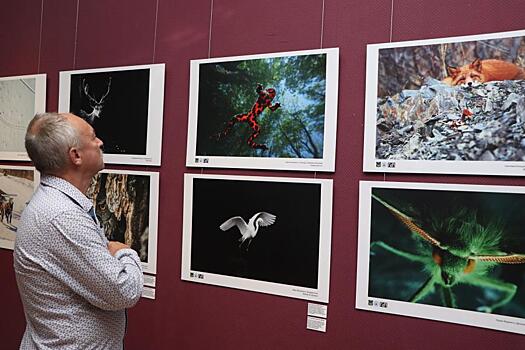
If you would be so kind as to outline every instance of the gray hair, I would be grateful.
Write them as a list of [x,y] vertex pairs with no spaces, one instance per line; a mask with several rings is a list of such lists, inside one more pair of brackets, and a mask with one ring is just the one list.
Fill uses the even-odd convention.
[[28,126],[25,138],[25,147],[30,158],[33,162],[35,167],[43,174],[53,174],[61,172],[67,164],[68,158],[68,153],[71,147],[80,147],[80,139],[76,129],[66,118],[66,114],[56,113],[42,113],[36,115],[31,121]]

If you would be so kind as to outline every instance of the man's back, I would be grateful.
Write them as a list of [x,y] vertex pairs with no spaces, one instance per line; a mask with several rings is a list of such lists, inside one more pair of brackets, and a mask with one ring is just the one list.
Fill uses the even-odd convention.
[[18,287],[26,315],[27,325],[21,349],[64,349],[121,349],[125,329],[126,318],[124,309],[133,306],[140,296],[143,281],[140,263],[135,252],[130,249],[123,249],[113,256],[108,252],[106,239],[102,230],[88,212],[92,204],[84,195],[65,180],[54,177],[42,177],[42,183],[23,213],[15,244],[14,263]]

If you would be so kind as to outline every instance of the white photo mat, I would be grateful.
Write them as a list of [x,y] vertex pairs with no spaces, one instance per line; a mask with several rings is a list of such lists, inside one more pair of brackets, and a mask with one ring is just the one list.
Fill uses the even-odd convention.
[[[182,267],[181,276],[182,280],[271,294],[327,303],[329,296],[330,260],[331,242],[332,200],[332,180],[322,179],[289,178],[279,177],[262,177],[185,174],[184,189],[184,209],[182,255]],[[267,280],[258,279],[251,277],[239,277],[234,274],[221,272],[213,273],[192,269],[192,245],[195,239],[193,231],[193,211],[199,203],[194,202],[194,180],[215,180],[232,182],[243,182],[247,184],[254,182],[273,184],[293,184],[320,185],[320,203],[316,203],[315,207],[319,206],[321,212],[310,215],[319,217],[319,227],[310,228],[317,235],[318,243],[317,252],[318,257],[313,266],[317,266],[316,275],[316,288],[310,288]],[[237,250],[237,236],[239,232],[235,226],[223,234],[234,236],[233,250]],[[198,247],[194,250],[200,252],[224,248],[224,244],[220,247],[211,245],[205,248]],[[272,226],[263,227],[254,241],[268,233]],[[246,250],[246,255],[254,253],[259,240],[249,246],[250,251]],[[276,223],[282,222],[286,219],[277,215]],[[290,254],[294,254],[294,247],[289,245],[288,250]],[[217,226],[213,235],[222,233]],[[209,222],[216,219],[210,212]],[[302,220],[301,213],[297,213],[297,220]],[[276,252],[264,252],[270,256]],[[229,207],[226,202],[223,207]],[[236,200],[234,198],[224,200]],[[309,266],[302,269],[312,268]]]
[[[149,204],[148,235],[147,252],[148,258],[146,262],[141,262],[144,273],[156,275],[157,251],[158,229],[158,214],[159,192],[159,172],[134,171],[126,170],[105,169],[99,173],[104,174],[111,174],[137,176],[144,176],[149,178]],[[151,281],[155,281],[155,276],[148,276],[145,280],[145,285],[151,285]]]
[[[375,268],[383,274],[384,269],[392,270],[385,279],[385,275],[377,276],[371,276],[371,262],[372,220],[373,190],[399,190],[413,193],[413,190],[444,191],[452,194],[459,193],[482,196],[491,195],[514,194],[525,197],[525,187],[472,185],[420,183],[415,183],[360,181],[359,206],[359,226],[356,299],[356,308],[364,310],[429,319],[525,334],[525,318],[504,315],[497,309],[491,313],[464,308],[455,308],[443,305],[443,301],[437,303],[429,303],[428,297],[437,298],[439,292],[443,287],[437,285],[425,299],[414,302],[399,298],[385,297],[374,295],[370,292],[371,284],[374,279],[383,283],[395,283],[391,289],[390,293],[403,293],[409,296],[423,284],[423,275],[429,275],[428,265],[424,270],[420,262],[407,263],[405,258],[396,256],[392,252],[385,249],[374,248],[374,259],[380,250],[388,261],[388,266],[383,262],[382,268]],[[382,229],[391,239],[389,245],[394,249],[400,249],[411,254],[417,254],[417,242],[410,250],[397,241],[402,239],[416,241],[429,245],[414,234],[407,233],[406,237],[396,237],[396,231],[391,227]],[[400,275],[402,269],[397,265],[401,259],[411,266],[405,275]],[[459,282],[450,287],[453,293],[458,287],[469,288],[464,282]],[[523,302],[524,296],[523,290],[519,289],[513,297]],[[412,275],[419,274],[418,278],[414,277],[412,281],[404,281],[401,276]],[[472,287],[479,293],[484,293],[482,287]],[[379,292],[376,286],[376,294],[386,295],[386,291]],[[457,302],[466,302],[457,295]],[[384,208],[381,204],[376,203],[380,209]],[[381,216],[376,214],[376,223]],[[434,205],[429,198],[429,206]],[[465,298],[464,288],[461,296]],[[524,254],[522,250],[514,252]],[[399,192],[395,198],[399,200]],[[523,249],[523,245],[516,250]],[[392,214],[385,209],[388,215]],[[394,221],[398,220],[392,215]],[[500,280],[501,276],[494,278]]]
[[[8,222],[6,215],[1,215],[0,228],[0,248],[13,250],[16,235],[16,231],[19,223],[21,213],[28,203],[39,184],[40,173],[34,167],[28,166],[16,166],[0,165],[0,199],[2,199],[2,204],[9,200],[10,198],[14,200],[14,205],[12,215],[11,222]],[[32,174],[33,180],[26,179],[15,175],[9,174],[7,176],[5,171],[16,171],[28,172]]]
[[[147,113],[147,132],[145,144],[145,154],[115,153],[104,153],[104,163],[113,164],[142,165],[146,165],[161,166],[161,160],[162,135],[163,119],[164,94],[165,72],[165,64],[154,64],[150,65],[144,65],[101,68],[60,72],[59,112],[70,112],[71,84],[71,79],[72,75],[76,75],[100,73],[105,73],[109,75],[110,73],[127,72],[149,69],[149,81]],[[114,128],[115,132],[125,132],[126,128],[135,128],[124,121],[121,126]],[[99,95],[94,98],[98,100],[101,96]],[[106,142],[111,140],[101,140]]]
[[6,77],[0,77],[0,120],[0,160],[27,161],[29,160],[24,144],[24,140],[27,127],[30,121],[36,113],[41,113],[45,112],[46,98],[46,74],[36,74],[34,75],[29,75]]
[[[430,173],[457,174],[488,175],[525,175],[525,161],[497,160],[448,160],[400,159],[404,156],[389,157],[384,159],[377,158],[376,153],[378,141],[377,134],[378,84],[380,51],[387,49],[396,49],[400,50],[426,46],[447,44],[448,45],[489,40],[518,38],[525,36],[525,30],[466,36],[390,43],[372,44],[367,45],[366,86],[365,119],[363,171],[368,172]],[[439,80],[441,78],[434,75],[434,78]],[[463,118],[459,112],[458,118]],[[420,78],[428,78],[427,75]],[[458,63],[457,67],[462,66]],[[441,136],[437,135],[436,139]]]
[[[194,60],[190,60],[190,94],[186,167],[194,167],[237,168],[312,171],[335,171],[335,159],[337,116],[339,61],[339,49],[334,47],[329,49],[311,50],[228,57]],[[326,80],[324,106],[325,104],[324,117],[323,148],[323,154],[321,158],[277,158],[260,156],[256,157],[208,155],[197,154],[198,124],[207,122],[202,117],[224,118],[225,123],[234,115],[224,116],[200,116],[198,109],[199,104],[200,66],[206,64],[256,60],[307,55],[326,55],[326,65],[325,76]],[[274,102],[278,102],[279,98],[278,90]],[[255,91],[255,84],[252,89]]]

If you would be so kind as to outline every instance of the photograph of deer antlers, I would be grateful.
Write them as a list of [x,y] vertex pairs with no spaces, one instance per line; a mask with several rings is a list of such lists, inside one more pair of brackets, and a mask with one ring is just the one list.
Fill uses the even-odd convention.
[[107,163],[160,165],[160,153],[162,129],[162,116],[164,73],[164,65],[151,65],[96,69],[60,72],[60,92],[59,111],[64,112],[70,112],[82,118],[92,125],[97,135],[104,143],[105,160]]
[[183,235],[183,279],[198,282],[314,300],[328,299],[331,217],[331,180],[201,175],[185,174],[184,230]]
[[518,31],[462,37],[367,45],[367,92],[365,126],[365,171],[431,173],[449,173],[495,175],[525,175],[525,31]]

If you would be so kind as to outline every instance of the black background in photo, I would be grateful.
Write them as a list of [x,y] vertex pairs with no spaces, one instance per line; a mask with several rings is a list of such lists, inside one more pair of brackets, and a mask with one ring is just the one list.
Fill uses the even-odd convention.
[[[318,268],[320,229],[320,207],[321,185],[317,184],[207,179],[193,179],[193,203],[191,269],[198,271],[311,288],[318,288]],[[248,250],[240,249],[238,239],[242,236],[236,226],[224,232],[219,227],[222,223],[233,216],[240,216],[247,222],[255,213],[265,211],[277,216],[274,225],[260,227]]]
[[[84,86],[88,85],[88,94],[98,103],[107,92],[109,79],[111,77],[110,91],[103,101],[102,107],[99,118],[93,118],[92,124],[98,136],[104,143],[104,152],[110,154],[129,154],[146,155],[149,94],[149,79],[150,73],[149,69],[134,70],[76,74],[71,74],[70,107],[70,112],[80,116],[91,113],[95,103],[85,93]],[[84,85],[81,84],[84,79]]]

